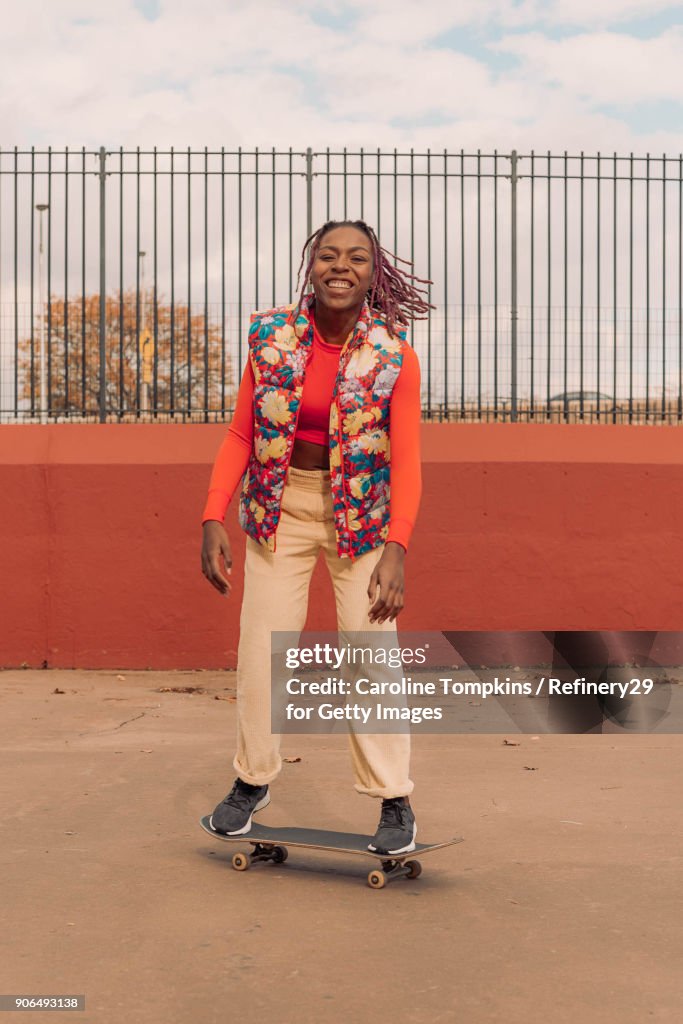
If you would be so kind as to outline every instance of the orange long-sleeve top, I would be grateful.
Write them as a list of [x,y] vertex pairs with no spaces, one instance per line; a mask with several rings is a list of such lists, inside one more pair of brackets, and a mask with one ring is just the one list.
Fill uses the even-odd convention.
[[[421,495],[420,432],[421,407],[420,402],[420,368],[416,352],[407,344],[404,348],[401,370],[392,391],[390,411],[390,516],[387,543],[394,540],[407,550],[417,514]],[[253,396],[255,381],[249,358],[242,376],[233,417],[225,438],[217,454],[210,479],[208,495],[201,522],[212,520],[223,522],[228,506],[247,467],[253,444]],[[329,437],[329,418],[335,379],[337,375],[341,346],[327,343],[320,335],[314,321],[313,348],[307,367],[295,437],[327,446]]]

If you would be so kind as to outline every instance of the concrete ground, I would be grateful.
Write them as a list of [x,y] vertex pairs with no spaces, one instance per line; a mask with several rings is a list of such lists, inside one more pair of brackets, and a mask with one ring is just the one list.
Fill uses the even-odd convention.
[[[86,1010],[74,1019],[99,1024],[222,1024],[231,1020],[307,1024],[329,1021],[490,1024],[641,1024],[681,1019],[681,818],[683,743],[678,735],[510,735],[466,735],[414,737],[413,773],[414,800],[422,842],[463,834],[466,842],[424,857],[422,878],[372,891],[365,882],[372,860],[293,850],[286,865],[260,864],[243,874],[231,870],[232,846],[212,840],[197,825],[230,788],[235,709],[232,673],[16,671],[0,672],[2,928],[0,932],[0,993],[86,994]],[[379,805],[353,791],[344,736],[288,736],[283,753],[301,760],[286,764],[261,823],[307,825],[373,833]],[[26,1022],[65,1019],[43,1011],[29,1011]],[[203,693],[160,692],[161,687],[202,687]]]

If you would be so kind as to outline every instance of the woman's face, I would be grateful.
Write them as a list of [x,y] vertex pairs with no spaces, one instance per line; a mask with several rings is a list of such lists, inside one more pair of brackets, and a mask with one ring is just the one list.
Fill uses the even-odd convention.
[[360,307],[372,283],[373,269],[373,259],[370,239],[363,231],[351,226],[342,226],[329,231],[322,237],[316,258],[311,269],[310,277],[317,302],[331,310],[342,312]]

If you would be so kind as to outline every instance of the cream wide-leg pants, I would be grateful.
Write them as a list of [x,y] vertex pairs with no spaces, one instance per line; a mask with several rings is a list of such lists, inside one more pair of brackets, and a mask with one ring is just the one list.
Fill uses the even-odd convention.
[[[395,621],[369,622],[368,613],[372,605],[367,593],[370,576],[384,549],[383,544],[352,561],[337,555],[329,470],[305,470],[288,467],[276,539],[276,552],[271,552],[247,536],[243,600],[241,610],[237,673],[237,747],[233,765],[240,779],[252,785],[268,784],[281,772],[280,736],[271,733],[271,631],[302,631],[307,615],[309,582],[321,548],[323,550],[335,593],[338,631],[394,633],[381,639],[382,646],[398,647]],[[356,791],[372,797],[387,798],[410,795],[414,786],[409,777],[410,732],[379,735],[356,733],[349,722],[349,739]]]

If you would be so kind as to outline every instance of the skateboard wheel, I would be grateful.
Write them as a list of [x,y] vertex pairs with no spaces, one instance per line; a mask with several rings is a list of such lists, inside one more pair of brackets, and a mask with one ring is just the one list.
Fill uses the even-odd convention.
[[240,852],[233,854],[232,861],[232,865],[235,870],[240,871],[244,871],[248,869],[250,865],[249,860],[246,854]]
[[276,846],[274,849],[274,855],[273,859],[275,863],[283,863],[287,860],[288,856],[288,850],[284,847]]
[[368,883],[372,888],[377,889],[383,888],[386,883],[386,877],[384,872],[375,870],[369,873],[368,878]]
[[410,879],[416,879],[421,875],[422,871],[422,867],[419,861],[411,860],[406,862],[406,866],[409,870],[406,877]]

